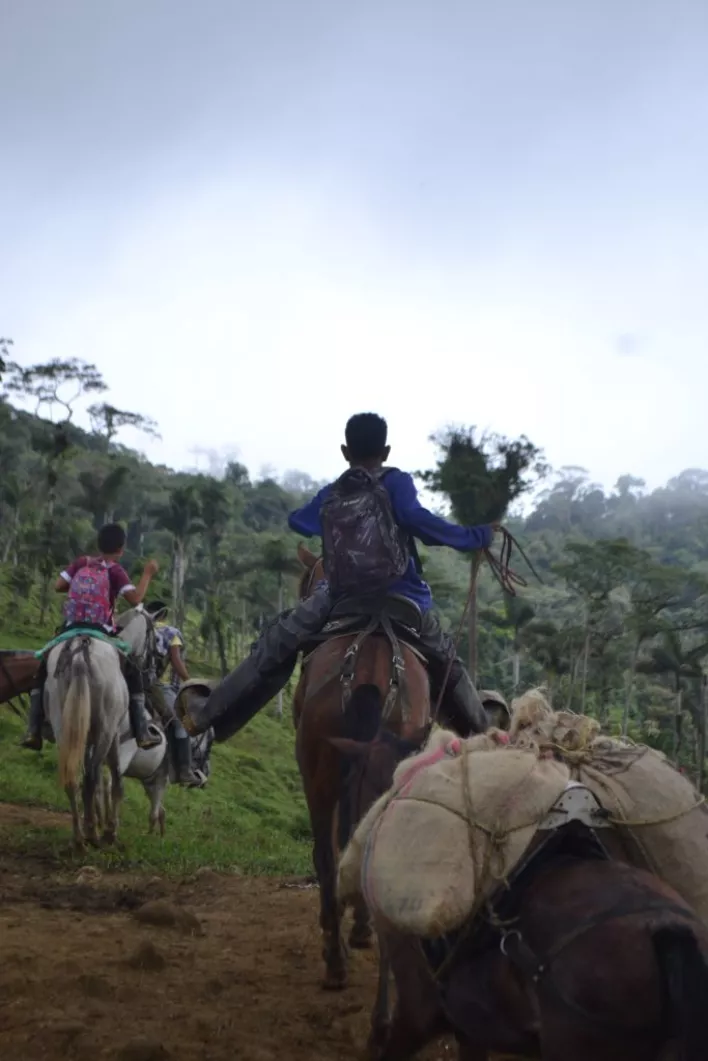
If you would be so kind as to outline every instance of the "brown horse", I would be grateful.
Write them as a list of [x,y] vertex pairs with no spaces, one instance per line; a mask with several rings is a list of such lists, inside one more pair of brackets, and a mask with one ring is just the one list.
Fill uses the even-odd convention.
[[423,955],[419,941],[380,930],[396,982],[396,1007],[387,1037],[376,1041],[372,1054],[382,1061],[406,1061],[440,1034],[452,1031],[458,1040],[460,1061],[486,1061],[493,1053],[557,1061],[706,1061],[704,1005],[708,994],[708,932],[684,901],[659,879],[639,869],[607,859],[559,856],[541,864],[535,878],[511,889],[515,913],[509,928],[483,921],[469,940],[463,942],[441,979]]
[[0,704],[5,703],[22,694],[30,692],[34,687],[41,665],[41,660],[37,658],[33,652],[21,650],[0,650]]
[[[352,719],[364,720],[371,712],[377,719],[383,714],[391,731],[401,737],[417,739],[428,723],[430,712],[429,680],[423,660],[412,645],[406,643],[395,613],[402,605],[397,597],[365,607],[355,600],[339,607],[325,630],[322,643],[305,659],[294,699],[294,718],[297,729],[296,753],[310,815],[313,838],[313,859],[320,890],[320,923],[323,935],[323,953],[326,969],[324,987],[335,989],[346,986],[346,954],[341,932],[342,911],[336,895],[337,848],[342,851],[354,823],[339,798],[344,789],[346,762],[331,740],[350,736],[346,728]],[[305,568],[300,588],[301,600],[309,596],[323,575],[321,562],[301,544],[297,553]],[[362,899],[354,908],[355,923],[349,941],[352,947],[367,947],[372,942],[369,916]],[[404,628],[408,626],[412,606],[408,606]]]
[[[707,1061],[702,1014],[708,994],[708,933],[689,906],[658,878],[610,857],[588,829],[573,821],[540,844],[508,888],[470,928],[444,940],[426,943],[377,923],[380,950],[379,981],[369,1040],[369,1055],[379,1061],[406,1061],[437,1036],[452,1032],[458,1040],[460,1061],[486,1061],[492,1053],[559,1061]],[[372,740],[340,740],[339,746],[353,761],[350,789],[358,817],[390,786],[396,765],[413,750],[382,729]],[[396,984],[396,1006],[389,1019],[388,982],[390,969]]]

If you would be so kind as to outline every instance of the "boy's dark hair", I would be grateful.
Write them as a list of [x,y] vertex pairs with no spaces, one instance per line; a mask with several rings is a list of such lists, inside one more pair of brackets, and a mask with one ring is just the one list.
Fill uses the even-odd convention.
[[101,553],[107,555],[113,555],[118,553],[125,548],[126,540],[126,533],[123,527],[116,523],[103,525],[98,534],[98,548]]
[[373,413],[362,413],[353,415],[346,424],[345,433],[345,440],[351,459],[368,460],[382,456],[387,444],[387,422],[380,416]]
[[150,615],[155,616],[159,615],[160,613],[167,612],[169,607],[167,603],[161,600],[156,600],[150,602],[145,605],[145,609]]

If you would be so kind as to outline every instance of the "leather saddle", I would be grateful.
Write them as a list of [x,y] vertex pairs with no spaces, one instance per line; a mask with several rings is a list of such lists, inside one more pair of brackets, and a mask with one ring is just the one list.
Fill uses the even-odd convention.
[[325,640],[345,634],[357,633],[375,625],[371,632],[385,631],[387,627],[392,628],[400,639],[415,648],[421,633],[423,617],[417,605],[403,596],[390,594],[382,597],[363,596],[343,598],[335,602],[328,619],[322,630],[313,640]]

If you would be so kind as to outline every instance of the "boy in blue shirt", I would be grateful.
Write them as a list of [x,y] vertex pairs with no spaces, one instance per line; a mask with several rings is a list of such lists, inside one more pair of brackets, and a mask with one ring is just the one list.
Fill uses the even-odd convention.
[[373,586],[381,593],[399,595],[413,602],[422,614],[420,646],[427,658],[434,700],[452,659],[442,712],[462,736],[486,730],[487,722],[483,706],[463,665],[432,608],[432,594],[421,573],[414,538],[429,546],[448,546],[464,553],[489,547],[495,532],[495,526],[461,527],[435,515],[420,505],[412,476],[397,469],[384,467],[389,455],[386,420],[371,412],[354,415],[347,424],[342,452],[351,469],[340,480],[323,488],[307,505],[289,515],[289,529],[308,537],[317,535],[323,538],[326,579],[309,598],[271,623],[253,647],[251,654],[214,691],[204,706],[203,717],[184,719],[187,730],[195,734],[215,723],[220,740],[238,731],[284,686],[293,671],[298,653],[325,626],[334,602],[341,596],[367,595]]

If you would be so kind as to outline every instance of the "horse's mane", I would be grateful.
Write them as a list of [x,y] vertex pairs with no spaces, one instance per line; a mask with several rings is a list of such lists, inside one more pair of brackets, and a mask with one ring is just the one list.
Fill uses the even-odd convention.
[[[134,654],[139,657],[143,655],[147,646],[148,631],[151,625],[151,618],[141,604],[122,613],[116,620],[117,627],[121,630],[123,638],[131,645]],[[143,622],[137,622],[138,618],[142,618]]]

